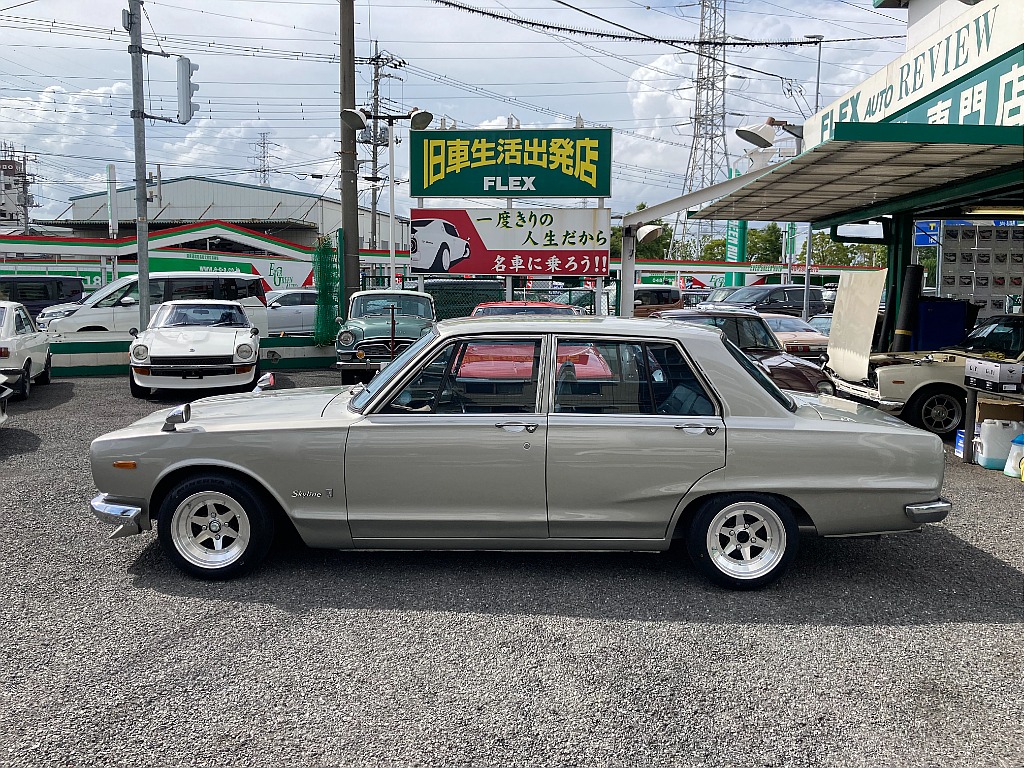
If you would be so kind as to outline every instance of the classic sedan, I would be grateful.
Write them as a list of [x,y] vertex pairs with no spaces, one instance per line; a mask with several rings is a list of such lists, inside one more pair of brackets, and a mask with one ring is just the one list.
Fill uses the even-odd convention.
[[51,378],[51,360],[48,333],[39,330],[26,308],[20,303],[0,300],[0,373],[5,377],[7,387],[13,390],[15,398],[24,399],[29,397],[33,383],[48,384]]
[[[91,442],[92,475],[100,492],[90,505],[100,520],[116,525],[114,538],[156,528],[163,549],[175,566],[199,578],[222,579],[246,574],[263,561],[277,529],[293,528],[309,546],[324,548],[417,550],[462,549],[661,551],[684,545],[700,572],[723,586],[748,590],[779,579],[797,550],[801,527],[825,537],[912,531],[944,518],[952,506],[940,496],[944,467],[943,445],[937,437],[866,406],[826,396],[792,396],[779,389],[718,330],[664,321],[611,318],[451,319],[432,328],[365,385],[291,390],[210,398],[159,412]],[[598,380],[558,381],[562,360],[585,355],[610,371]],[[509,361],[532,361],[513,378],[490,375]],[[495,365],[477,377],[462,364],[468,358],[479,363],[490,357]]]
[[828,343],[828,336],[820,332],[813,326],[801,319],[790,315],[781,314],[761,313],[768,325],[784,347],[787,353],[815,361],[819,361],[827,351]]
[[129,380],[131,394],[136,397],[147,397],[153,389],[192,389],[254,386],[260,375],[259,352],[259,331],[250,321],[241,303],[213,300],[182,300],[166,302],[159,307],[147,330],[140,333],[134,327],[130,332],[134,339],[129,348],[130,367]]
[[405,290],[371,290],[354,293],[350,300],[347,316],[340,326],[336,339],[337,367],[341,372],[342,384],[369,380],[382,366],[387,364],[435,323],[436,315],[434,300],[430,294]]

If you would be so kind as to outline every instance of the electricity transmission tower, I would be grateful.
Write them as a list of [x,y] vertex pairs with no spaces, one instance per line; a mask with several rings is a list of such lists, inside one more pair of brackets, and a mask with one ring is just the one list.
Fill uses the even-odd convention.
[[[705,42],[697,46],[698,53],[694,110],[692,118],[692,141],[683,193],[693,192],[726,179],[729,172],[725,123],[725,71],[724,46],[717,46],[709,43],[725,41],[726,0],[700,0],[701,15],[700,40]],[[694,245],[693,255],[699,257],[702,246],[715,236],[714,221],[687,222],[683,237]]]
[[255,155],[250,158],[256,167],[253,171],[258,178],[262,186],[268,185],[270,172],[270,161],[274,159],[271,153],[271,147],[280,146],[269,140],[270,132],[260,132],[260,140],[249,145],[255,150]]

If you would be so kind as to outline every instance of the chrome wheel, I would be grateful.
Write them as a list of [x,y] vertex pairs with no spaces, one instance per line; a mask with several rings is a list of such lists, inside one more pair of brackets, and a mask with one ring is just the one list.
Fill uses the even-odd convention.
[[175,548],[188,563],[202,569],[218,569],[232,564],[244,555],[249,544],[251,533],[249,518],[242,506],[233,498],[218,491],[203,491],[189,496],[176,507],[171,518],[171,539]]
[[787,542],[786,530],[780,518],[771,508],[756,502],[737,502],[729,505],[719,511],[712,519],[707,529],[706,540],[707,550],[714,565],[725,574],[735,579],[756,579],[771,571],[779,564],[786,550]]

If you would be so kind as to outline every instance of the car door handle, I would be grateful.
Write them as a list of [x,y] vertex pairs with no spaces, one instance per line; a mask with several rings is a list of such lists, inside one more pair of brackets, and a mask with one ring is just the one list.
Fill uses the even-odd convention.
[[519,432],[524,429],[529,433],[534,433],[537,429],[539,425],[535,423],[511,422],[500,422],[495,424],[496,427],[512,432]]
[[693,423],[675,424],[674,428],[678,430],[704,430],[708,436],[714,436],[720,428],[720,425],[714,424]]

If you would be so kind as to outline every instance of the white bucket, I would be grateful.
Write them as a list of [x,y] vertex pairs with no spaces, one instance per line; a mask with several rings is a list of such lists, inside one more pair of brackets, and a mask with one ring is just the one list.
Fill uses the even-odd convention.
[[1016,436],[1024,432],[1024,422],[987,419],[982,422],[980,436],[974,439],[975,453],[974,457],[977,464],[989,469],[1003,470],[1011,450],[1011,443]]
[[1014,439],[1011,444],[1011,448],[1003,470],[1004,474],[1011,477],[1022,478],[1022,466],[1024,466],[1024,433]]

